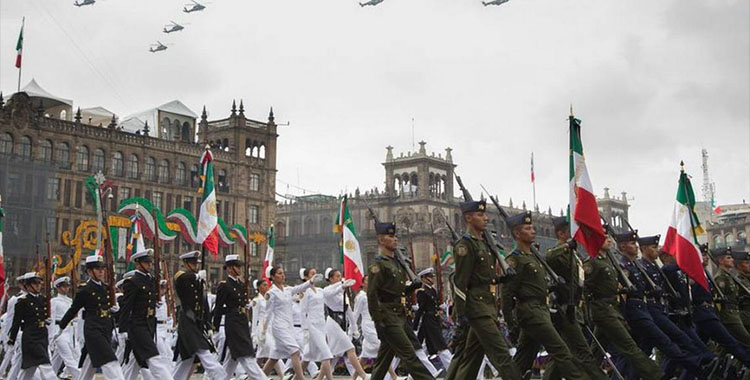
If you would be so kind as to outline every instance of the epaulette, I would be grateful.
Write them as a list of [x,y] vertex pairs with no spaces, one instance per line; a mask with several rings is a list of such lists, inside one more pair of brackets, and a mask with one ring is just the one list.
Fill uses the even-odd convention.
[[222,280],[222,282],[221,280],[219,284],[224,284],[228,281],[225,280]]
[[422,288],[417,288],[419,289],[415,290],[415,294],[418,292],[424,291],[424,289]]
[[22,295],[18,297],[19,300],[26,299],[26,294]]
[[88,282],[81,282],[83,283],[79,283],[78,286],[80,288],[86,287],[87,283]]
[[180,270],[179,271],[175,273],[174,278],[176,280],[182,275],[185,273],[184,271]]

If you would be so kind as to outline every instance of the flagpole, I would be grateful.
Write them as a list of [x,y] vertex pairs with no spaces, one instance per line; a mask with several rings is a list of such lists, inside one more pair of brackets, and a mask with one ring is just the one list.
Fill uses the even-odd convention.
[[532,182],[533,198],[533,210],[536,210],[537,206],[536,199],[535,180],[534,165],[534,154],[532,150],[531,157],[531,178]]
[[[18,75],[18,79],[17,92],[20,92],[20,88],[22,71],[22,67],[23,65],[21,60],[21,63],[18,68],[19,70]],[[22,25],[21,32],[22,34],[24,29],[25,23],[25,15],[22,20]]]

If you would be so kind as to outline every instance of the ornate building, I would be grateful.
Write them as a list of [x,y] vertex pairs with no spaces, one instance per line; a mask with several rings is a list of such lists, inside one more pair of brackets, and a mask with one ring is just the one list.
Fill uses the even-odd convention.
[[706,218],[701,222],[707,233],[707,238],[711,248],[715,248],[730,247],[736,250],[744,251],[748,251],[748,235],[750,235],[750,205],[743,203],[742,204],[722,205],[716,208],[716,212],[711,211],[714,215],[710,218]]
[[[123,198],[144,197],[165,213],[177,208],[184,208],[197,216],[200,204],[198,165],[206,143],[213,146],[218,215],[228,223],[248,224],[250,234],[264,233],[275,217],[275,192],[277,127],[271,110],[266,122],[247,119],[242,101],[238,110],[234,103],[226,119],[208,121],[205,108],[200,117],[176,100],[119,121],[111,114],[107,125],[97,125],[105,109],[97,107],[73,113],[72,101],[53,96],[33,82],[4,102],[0,95],[0,187],[5,213],[3,240],[6,270],[12,275],[27,270],[35,258],[36,247],[50,237],[52,251],[68,261],[75,245],[90,249],[90,235],[78,227],[96,218],[92,200],[87,196],[84,181],[87,176],[100,172],[113,182],[112,192],[102,208],[112,216]],[[178,267],[178,253],[199,248],[178,237],[164,245],[162,251],[173,271]],[[208,259],[209,279],[218,279],[221,275],[223,259]],[[252,255],[265,251],[265,243],[250,242],[249,249]],[[237,244],[221,248],[220,254],[241,253],[243,248]],[[170,223],[169,229],[180,229],[176,224]],[[257,260],[252,260],[252,266],[259,267]]]

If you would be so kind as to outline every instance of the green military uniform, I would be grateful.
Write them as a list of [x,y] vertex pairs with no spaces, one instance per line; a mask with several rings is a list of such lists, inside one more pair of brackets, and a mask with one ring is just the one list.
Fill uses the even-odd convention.
[[[521,373],[530,370],[541,348],[544,347],[551,357],[561,375],[568,379],[583,379],[587,378],[577,366],[568,347],[553,326],[548,305],[548,287],[547,272],[541,262],[532,253],[516,249],[507,259],[509,266],[515,269],[516,275],[503,285],[503,291],[505,298],[513,300],[510,305],[503,304],[504,312],[513,307],[513,312],[505,315],[508,320],[508,315],[512,314],[520,330],[518,341],[518,348],[514,360]],[[508,218],[507,222],[509,230],[524,225],[531,224],[531,213],[527,212]]]
[[[486,242],[478,237],[467,233],[454,246],[454,257],[456,265],[454,279],[454,319],[457,323],[453,344],[454,355],[445,380],[460,380],[475,379],[485,355],[504,380],[520,379],[520,374],[509,353],[508,348],[498,326],[498,313],[495,294],[497,279],[494,256]],[[484,202],[465,202],[460,205],[463,212],[482,212],[486,209]]]
[[[600,364],[595,360],[581,327],[583,322],[579,307],[584,278],[582,262],[574,250],[566,243],[561,243],[547,251],[546,256],[547,263],[557,274],[565,279],[566,283],[558,286],[553,290],[555,296],[557,312],[551,315],[551,319],[555,328],[567,345],[573,355],[575,363],[592,379],[607,380],[607,376],[601,369]],[[544,379],[555,380],[561,379],[562,375],[553,362],[544,373]],[[571,304],[571,288],[573,293],[573,298]]]
[[[375,263],[369,266],[368,271],[369,280],[367,294],[369,312],[376,327],[378,337],[381,341],[376,361],[371,376],[371,380],[382,380],[387,373],[394,356],[398,357],[405,366],[408,373],[416,380],[430,380],[434,378],[419,360],[405,329],[410,328],[406,322],[405,298],[407,293],[413,291],[418,284],[413,284],[407,287],[405,282],[406,274],[392,256],[381,252],[375,259]],[[395,225],[390,223],[376,223],[376,230],[378,234],[395,234]]]
[[[741,291],[738,298],[740,317],[745,328],[750,332],[750,295],[743,291]],[[750,253],[744,252],[734,252],[733,254],[735,262],[746,261],[750,260]],[[737,276],[736,276],[747,289],[750,289],[750,276],[744,274],[738,271]]]
[[744,295],[744,291],[738,286],[727,271],[722,269],[715,279],[716,286],[721,289],[725,298],[719,306],[719,317],[721,321],[732,335],[741,343],[746,346],[750,346],[750,334],[743,323],[739,308],[741,296]]
[[659,368],[637,345],[628,331],[623,317],[619,310],[618,294],[619,290],[618,273],[606,253],[600,252],[597,257],[589,259],[584,263],[585,281],[584,287],[588,310],[596,329],[597,336],[602,344],[613,348],[619,355],[623,357],[629,366],[640,377],[646,379],[661,379],[664,375]]

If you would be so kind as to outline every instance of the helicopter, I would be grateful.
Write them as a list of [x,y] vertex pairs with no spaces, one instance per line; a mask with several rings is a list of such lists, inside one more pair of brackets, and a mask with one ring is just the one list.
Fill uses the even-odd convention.
[[163,44],[159,41],[157,41],[157,44],[152,44],[152,45],[149,49],[149,51],[153,53],[161,51],[167,50],[167,46]]
[[181,25],[171,20],[171,24],[166,25],[164,28],[163,32],[168,34],[169,33],[180,31],[184,29],[184,26]]
[[97,0],[82,0],[81,2],[77,1],[74,2],[74,5],[78,7],[80,7],[88,5],[94,5],[96,1]]
[[482,3],[484,6],[493,5],[501,5],[509,1],[510,0],[494,0],[486,2],[482,1]]
[[364,3],[360,3],[358,4],[362,7],[369,6],[375,6],[384,1],[385,0],[370,0]]
[[[186,4],[183,10],[186,13],[188,13],[205,10],[205,6],[201,4],[194,0],[191,0],[192,4],[190,3]],[[188,9],[188,6],[192,7]]]

